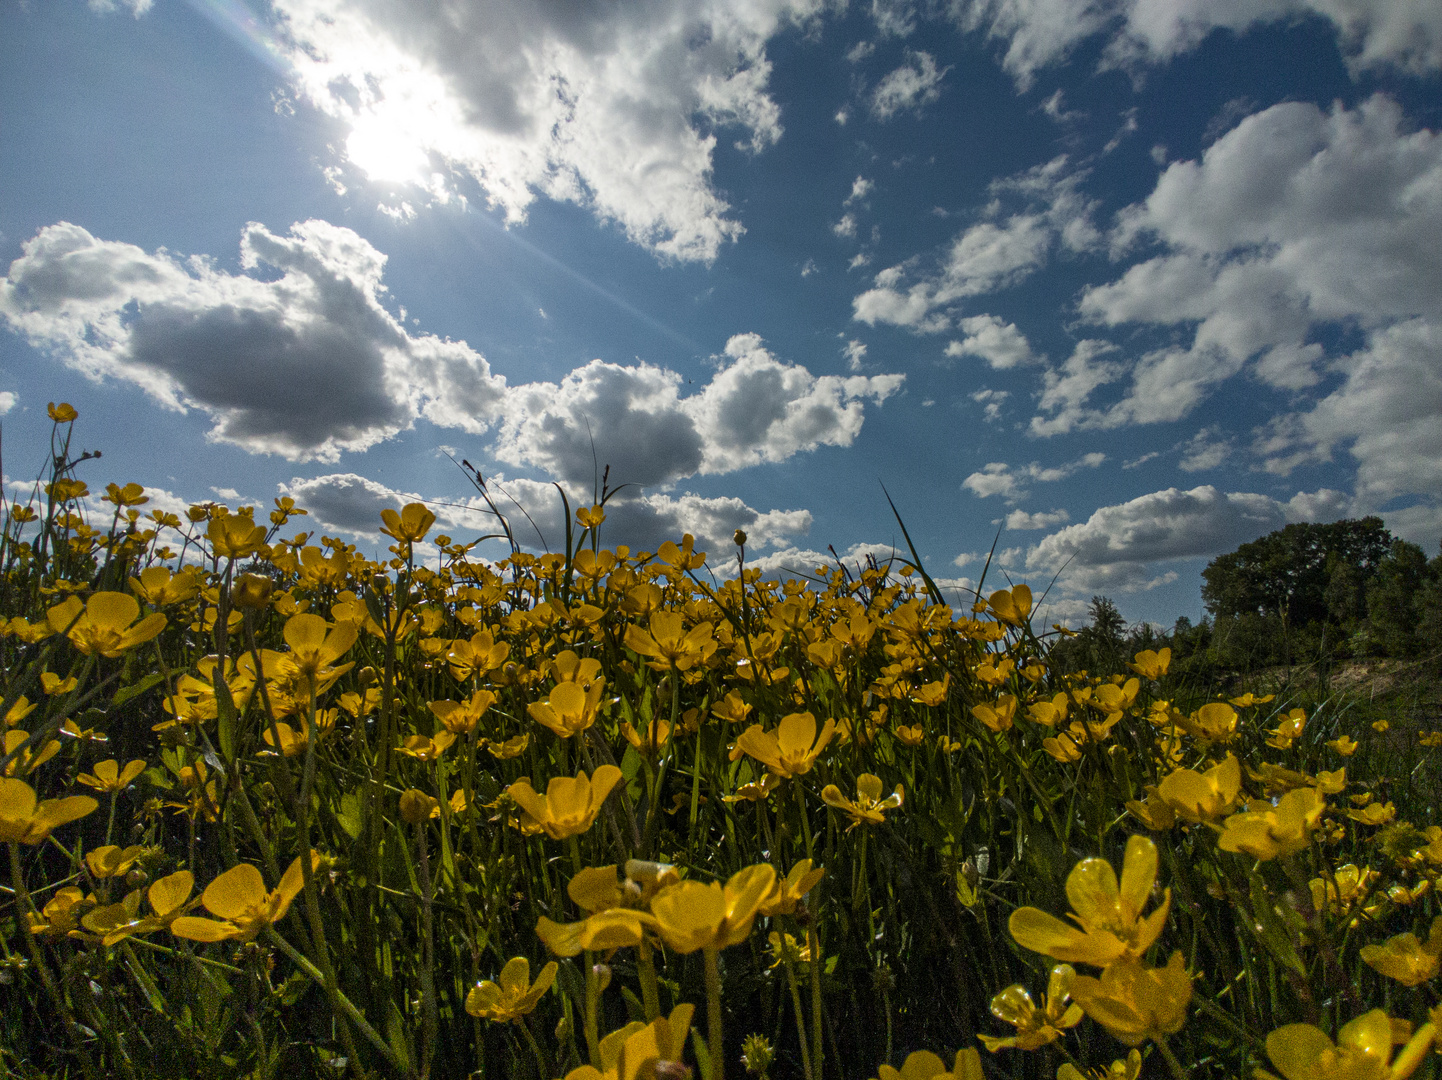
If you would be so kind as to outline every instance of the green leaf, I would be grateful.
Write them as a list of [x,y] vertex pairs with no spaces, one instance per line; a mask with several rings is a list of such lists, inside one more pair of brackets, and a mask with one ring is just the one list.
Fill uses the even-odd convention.
[[340,800],[340,808],[336,818],[343,829],[352,840],[358,839],[362,828],[362,800],[359,791],[354,791],[343,794]]
[[112,699],[111,708],[117,708],[161,683],[163,679],[163,674],[156,672],[146,676],[133,684],[126,686],[117,691]]

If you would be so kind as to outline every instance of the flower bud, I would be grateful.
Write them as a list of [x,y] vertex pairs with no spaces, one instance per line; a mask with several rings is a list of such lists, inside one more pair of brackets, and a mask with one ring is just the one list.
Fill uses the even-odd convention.
[[610,984],[612,976],[612,969],[608,964],[598,963],[592,966],[598,980],[598,992],[604,992]]
[[418,825],[427,821],[439,807],[439,801],[420,790],[412,788],[400,795],[399,808],[402,819],[409,824]]
[[744,547],[747,541],[747,535],[742,529],[737,529],[733,536],[733,542],[739,547]]
[[765,1076],[774,1058],[774,1052],[766,1037],[760,1034],[751,1034],[743,1040],[741,1060],[747,1072],[758,1077]]
[[248,610],[262,610],[269,602],[273,588],[273,582],[269,577],[250,573],[238,575],[232,586],[230,598],[233,607]]

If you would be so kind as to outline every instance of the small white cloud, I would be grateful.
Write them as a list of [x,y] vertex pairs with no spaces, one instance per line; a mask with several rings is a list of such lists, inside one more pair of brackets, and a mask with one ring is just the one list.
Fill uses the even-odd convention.
[[4,415],[9,413],[14,408],[18,401],[18,397],[16,393],[12,391],[0,392],[0,415]]
[[1045,115],[1055,122],[1060,123],[1071,123],[1085,118],[1085,112],[1066,110],[1064,103],[1064,93],[1059,87],[1054,93],[1044,100],[1040,106]]
[[856,64],[869,57],[876,51],[873,43],[863,40],[854,45],[846,54],[846,58],[849,63]]
[[847,108],[841,107],[834,115],[833,120],[840,126],[845,126],[849,119],[849,112]]
[[1168,158],[1168,148],[1165,144],[1157,143],[1152,146],[1150,150],[1150,156],[1154,163],[1159,166],[1166,165]]
[[974,356],[982,358],[992,369],[1006,369],[1040,361],[1032,351],[1026,338],[1015,325],[993,315],[977,315],[960,320],[958,327],[966,336],[963,340],[949,342],[944,354],[949,357]]
[[940,95],[939,86],[949,68],[938,69],[935,60],[929,53],[908,51],[906,63],[886,75],[877,86],[872,95],[870,110],[875,120],[886,121],[905,111],[920,111],[924,106],[937,100]]
[[857,371],[861,370],[862,363],[867,353],[867,345],[860,340],[852,339],[847,342],[842,351],[847,360],[848,370]]
[[1005,519],[1005,525],[1008,530],[1018,531],[1046,529],[1069,521],[1069,515],[1063,508],[1047,512],[1028,513],[1018,509],[1010,512]]
[[800,272],[800,277],[805,278],[817,272],[818,267],[814,259],[808,258],[803,265]]
[[853,270],[867,266],[871,261],[871,254],[859,251],[848,263],[848,271]]
[[854,214],[846,212],[841,219],[832,225],[832,230],[835,235],[842,238],[851,238],[855,236],[857,231],[857,222]]
[[1220,426],[1214,425],[1199,431],[1190,439],[1181,445],[1182,457],[1178,467],[1183,471],[1190,472],[1206,471],[1217,467],[1225,461],[1232,451],[1232,440],[1222,437]]
[[1122,468],[1128,470],[1136,468],[1160,456],[1160,451],[1153,451],[1144,454],[1135,459],[1123,463]]
[[1106,461],[1106,454],[1099,452],[1091,452],[1073,461],[1055,466],[1043,466],[1037,461],[1025,466],[1014,467],[1001,462],[988,463],[982,470],[969,474],[961,486],[981,498],[999,495],[1010,504],[1018,501],[1027,494],[1024,484],[1029,481],[1040,482],[1055,482],[1065,479],[1082,468],[1097,468]]
[[861,176],[857,176],[853,183],[850,193],[843,204],[848,205],[865,199],[874,188],[874,182]]
[[989,423],[1000,421],[1002,405],[1011,394],[1007,391],[985,388],[974,392],[970,396],[971,400],[984,405],[984,420]]

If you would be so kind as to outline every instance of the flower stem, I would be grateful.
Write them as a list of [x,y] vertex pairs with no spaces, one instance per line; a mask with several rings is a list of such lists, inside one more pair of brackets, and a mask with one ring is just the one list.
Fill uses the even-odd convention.
[[1188,1080],[1188,1073],[1175,1056],[1164,1035],[1158,1034],[1153,1037],[1158,1049],[1168,1066],[1175,1080]]
[[710,1080],[724,1080],[723,1028],[721,1010],[721,990],[718,961],[719,949],[708,947],[703,950],[707,996],[708,1046],[711,1062]]

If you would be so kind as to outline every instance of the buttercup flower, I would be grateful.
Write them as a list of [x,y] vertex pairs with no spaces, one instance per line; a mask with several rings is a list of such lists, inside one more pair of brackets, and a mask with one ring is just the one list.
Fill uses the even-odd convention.
[[1120,885],[1110,864],[1102,858],[1089,858],[1077,864],[1067,878],[1066,890],[1077,928],[1034,907],[1022,907],[1013,912],[1008,923],[1012,936],[1021,946],[1066,962],[1078,962],[1104,967],[1120,960],[1138,960],[1155,941],[1166,922],[1170,904],[1170,889],[1165,891],[1161,905],[1147,918],[1140,917],[1156,878],[1158,857],[1156,845],[1146,837],[1134,834],[1127,843]]
[[83,605],[78,596],[73,596],[48,610],[47,620],[55,632],[65,632],[76,649],[85,654],[117,659],[127,651],[156,637],[167,624],[166,616],[155,612],[140,620],[140,606],[134,598],[125,593],[111,592],[97,592]]
[[127,896],[122,903],[96,908],[81,919],[86,929],[101,936],[103,945],[111,946],[131,935],[148,933],[167,928],[177,919],[201,902],[199,898],[191,899],[194,881],[191,871],[183,870],[152,882],[146,894],[153,913],[149,916],[139,917],[139,889]]
[[0,777],[0,841],[16,841],[32,846],[43,841],[54,828],[90,814],[100,806],[96,799],[87,796],[72,796],[64,799],[39,801],[33,788],[22,780]]
[[654,657],[653,667],[664,669],[674,666],[678,671],[685,671],[709,658],[719,644],[714,640],[712,624],[708,622],[699,623],[689,631],[685,631],[681,613],[668,611],[656,611],[649,617],[649,632],[633,624],[628,626],[625,637],[626,647],[643,656]]
[[929,1051],[916,1051],[908,1055],[900,1071],[886,1063],[879,1066],[879,1080],[984,1080],[979,1053],[973,1046],[957,1051],[952,1071],[947,1071],[945,1063],[940,1057]]
[[562,738],[568,738],[584,731],[595,722],[600,705],[604,687],[604,679],[598,677],[586,687],[576,681],[561,681],[553,688],[546,702],[532,702],[527,707],[528,714],[538,723],[550,729]]
[[1311,831],[1316,825],[1326,807],[1323,797],[1314,787],[1295,789],[1282,796],[1274,806],[1264,802],[1253,802],[1247,810],[1225,819],[1218,845],[1222,850],[1245,853],[1261,860],[1269,860],[1304,849],[1309,844]]
[[1389,938],[1384,944],[1363,946],[1359,952],[1361,959],[1380,973],[1409,987],[1414,987],[1435,977],[1439,970],[1439,963],[1442,959],[1442,916],[1438,916],[1432,923],[1428,941],[1424,944],[1411,932]]
[[669,947],[679,953],[686,954],[702,949],[717,950],[741,942],[748,936],[761,905],[770,892],[776,878],[775,869],[766,864],[758,864],[746,868],[731,877],[723,887],[718,881],[707,884],[687,880],[665,888],[652,899],[651,908],[660,935]]
[[516,1021],[533,1011],[540,999],[552,985],[558,972],[558,963],[549,961],[531,984],[529,961],[524,957],[514,957],[504,966],[497,982],[482,981],[469,992],[465,1000],[465,1009],[470,1015],[498,1023]]
[[823,878],[826,870],[819,868],[813,869],[812,859],[802,859],[793,866],[785,878],[776,880],[770,891],[760,905],[759,912],[762,916],[773,917],[784,914],[793,914],[802,900]]
[[437,516],[420,503],[409,503],[398,514],[394,509],[386,508],[381,511],[383,526],[380,531],[404,543],[411,543],[421,541],[434,523]]
[[847,831],[863,823],[878,824],[883,823],[885,811],[901,806],[903,801],[903,787],[898,783],[892,795],[882,799],[883,784],[880,778],[872,774],[864,773],[857,778],[858,794],[854,802],[844,797],[834,784],[825,785],[821,793],[823,802],[848,814],[853,820]]
[[1240,793],[1242,775],[1240,761],[1230,753],[1224,761],[1203,773],[1198,773],[1190,769],[1178,769],[1162,779],[1157,788],[1157,796],[1168,804],[1179,818],[1195,823],[1217,819],[1231,812],[1237,804]]
[[977,1036],[992,1053],[1006,1047],[1030,1050],[1046,1045],[1061,1037],[1063,1030],[1076,1026],[1084,1016],[1081,1006],[1069,1002],[1071,986],[1076,974],[1072,966],[1063,964],[1053,968],[1050,974],[1047,993],[1042,1008],[1038,1009],[1026,989],[1019,984],[1008,987],[991,998],[990,1010],[997,1018],[1017,1028],[1015,1035],[1005,1037]]
[[146,762],[140,759],[130,761],[122,771],[116,759],[109,759],[95,763],[92,774],[81,774],[76,777],[77,781],[104,793],[114,793],[125,789],[145,770]]
[[1433,1023],[1424,1024],[1409,1040],[1396,1060],[1392,1060],[1394,1041],[1393,1021],[1383,1009],[1375,1009],[1345,1024],[1338,1032],[1336,1044],[1320,1029],[1305,1023],[1290,1024],[1274,1031],[1266,1038],[1266,1050],[1273,1064],[1287,1080],[1401,1080],[1411,1074],[1421,1063],[1435,1035]]
[[1063,1063],[1057,1070],[1057,1080],[1138,1080],[1141,1070],[1142,1058],[1139,1050],[1133,1049],[1125,1059],[1113,1061],[1111,1065],[1105,1069],[1097,1069],[1085,1074],[1070,1063]]
[[325,620],[314,614],[302,613],[291,617],[285,624],[283,636],[291,650],[289,658],[306,677],[318,681],[322,678],[349,671],[353,663],[336,668],[330,666],[353,646],[358,635],[355,624],[341,623],[329,630]]
[[1001,590],[992,594],[988,601],[988,605],[997,619],[1011,625],[1019,626],[1028,620],[1033,602],[1032,592],[1027,585],[1016,585],[1010,590]]
[[783,778],[788,778],[809,772],[821,752],[831,740],[835,732],[835,721],[829,718],[822,727],[818,736],[816,720],[810,712],[790,714],[782,718],[776,729],[770,732],[763,731],[759,724],[753,724],[737,738],[736,748],[766,765],[771,772]]
[[607,763],[597,768],[591,778],[582,770],[575,778],[557,777],[549,782],[545,796],[537,794],[527,779],[523,778],[510,786],[508,792],[517,805],[534,819],[551,838],[559,840],[584,833],[591,828],[606,798],[622,777],[620,769]]
[[1171,648],[1164,648],[1158,651],[1148,649],[1137,653],[1134,658],[1134,663],[1127,666],[1141,677],[1152,680],[1158,680],[1167,672],[1171,656]]
[[1013,725],[1013,719],[1017,709],[1018,701],[1014,695],[1003,695],[992,705],[979,705],[972,707],[971,714],[990,730],[999,733],[1010,729]]
[[[177,917],[170,925],[171,932],[179,937],[202,942],[212,942],[230,939],[251,941],[267,927],[281,920],[304,885],[301,857],[297,857],[288,867],[276,889],[267,892],[260,870],[249,864],[239,864],[214,879],[202,894],[201,903],[219,920],[188,916]],[[319,853],[312,851],[311,856],[313,869],[322,862]]]
[[1184,1025],[1193,985],[1180,952],[1174,952],[1165,967],[1150,968],[1130,959],[1111,964],[1098,978],[1078,976],[1072,982],[1072,996],[1090,1018],[1099,1023],[1121,1042],[1134,1046],[1145,1040],[1174,1033]]

